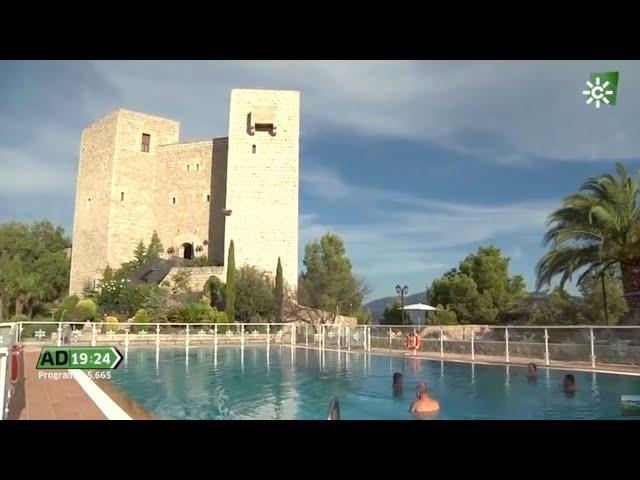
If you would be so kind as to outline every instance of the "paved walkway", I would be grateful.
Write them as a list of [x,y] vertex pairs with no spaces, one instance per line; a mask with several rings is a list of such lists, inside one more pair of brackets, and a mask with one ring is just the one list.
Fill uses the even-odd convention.
[[[35,369],[40,350],[26,349],[23,352],[23,364],[21,370],[22,381],[16,390],[11,401],[9,418],[21,420],[106,420],[105,416],[77,382],[74,378],[52,380],[37,377],[40,371]],[[67,373],[67,370],[59,370],[58,373]]]

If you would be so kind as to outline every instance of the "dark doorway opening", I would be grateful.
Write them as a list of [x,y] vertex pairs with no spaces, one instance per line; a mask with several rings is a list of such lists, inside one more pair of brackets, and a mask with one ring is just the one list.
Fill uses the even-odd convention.
[[186,243],[184,244],[183,245],[183,257],[186,259],[193,259],[193,245],[190,243]]

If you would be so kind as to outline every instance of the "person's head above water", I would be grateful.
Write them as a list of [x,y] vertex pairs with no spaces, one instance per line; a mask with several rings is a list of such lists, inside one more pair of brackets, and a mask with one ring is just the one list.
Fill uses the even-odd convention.
[[575,389],[575,377],[570,374],[566,374],[563,381],[563,386],[566,391],[574,391]]
[[424,395],[428,394],[428,387],[426,383],[422,382],[419,382],[416,388],[416,395],[419,399],[420,398]]
[[397,372],[393,374],[393,385],[401,385],[403,382],[403,376],[401,373]]
[[536,376],[537,374],[537,367],[535,363],[532,362],[528,364],[528,376],[531,377]]

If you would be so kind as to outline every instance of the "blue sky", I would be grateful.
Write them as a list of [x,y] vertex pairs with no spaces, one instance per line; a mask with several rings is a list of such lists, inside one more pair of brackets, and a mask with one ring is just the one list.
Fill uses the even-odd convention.
[[[301,90],[302,109],[301,180],[301,253],[305,243],[330,230],[343,236],[356,271],[371,287],[370,299],[393,294],[396,283],[407,284],[413,294],[482,245],[495,244],[512,258],[511,272],[524,275],[528,288],[534,287],[534,266],[543,251],[541,243],[546,216],[588,176],[612,170],[614,162],[621,161],[633,172],[640,167],[640,91],[640,66],[639,62],[422,61],[320,61],[142,62],[138,61],[0,62],[0,221],[50,218],[71,233],[80,130],[119,106],[180,120],[182,141],[226,136],[230,88],[284,88]],[[620,71],[618,106],[595,109],[581,94],[590,72]]]

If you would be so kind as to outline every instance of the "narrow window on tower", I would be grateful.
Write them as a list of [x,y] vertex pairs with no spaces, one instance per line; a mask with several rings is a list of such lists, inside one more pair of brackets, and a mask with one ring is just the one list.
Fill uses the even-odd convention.
[[196,164],[196,171],[199,171],[199,164]]
[[125,193],[123,192],[122,191],[120,196],[121,202],[125,201],[124,200]]
[[191,165],[187,164],[187,172],[191,171],[190,170],[190,166]]
[[206,201],[209,202],[210,202],[210,194],[207,194],[206,197]]
[[252,145],[252,153],[254,153],[255,155],[256,151],[256,145],[254,145],[256,144]]
[[141,151],[147,153],[151,150],[149,150],[150,146],[150,134],[146,134],[144,133],[143,132],[142,137]]
[[176,197],[173,197],[172,200],[172,204],[176,204]]

